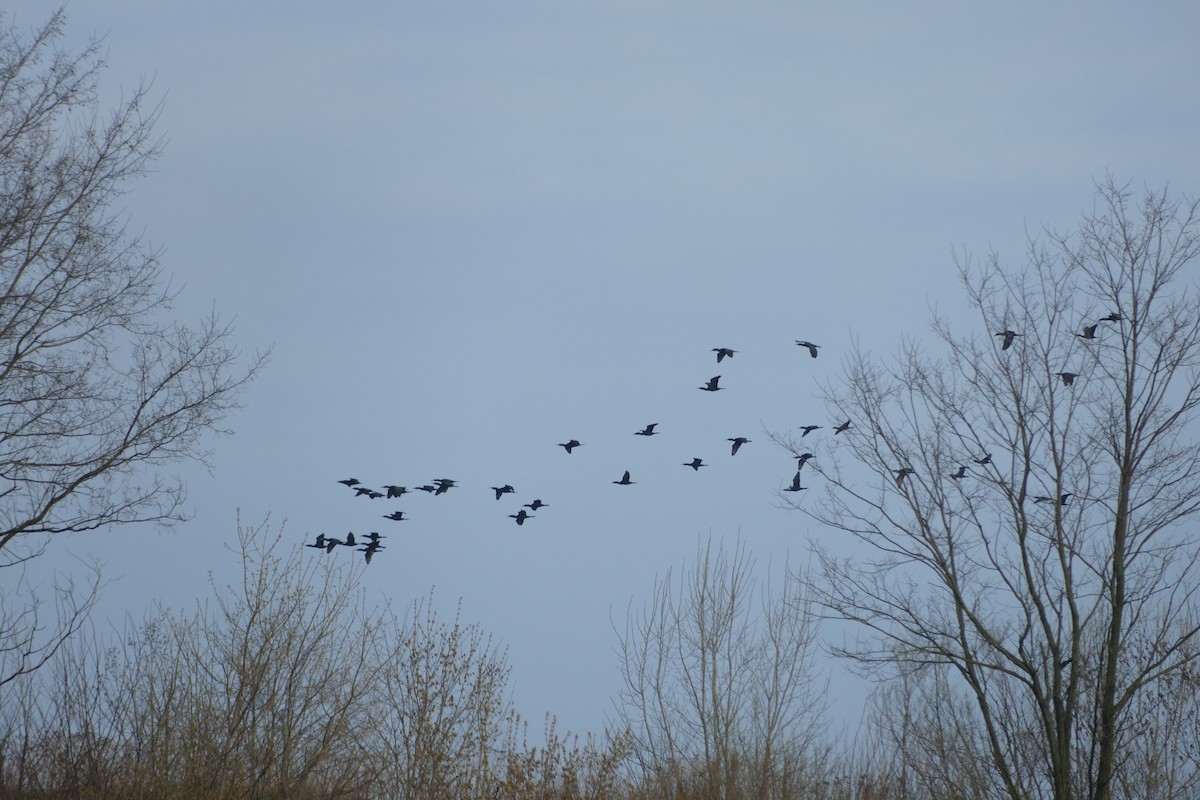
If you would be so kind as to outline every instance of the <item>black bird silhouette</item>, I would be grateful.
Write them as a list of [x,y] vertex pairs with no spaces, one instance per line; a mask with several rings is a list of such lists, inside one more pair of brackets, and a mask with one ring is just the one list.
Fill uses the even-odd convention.
[[389,519],[395,521],[401,521],[405,520],[404,512],[398,510],[388,515],[384,515],[384,518]]
[[986,452],[983,458],[975,459],[975,463],[982,466],[987,465],[991,463],[991,454]]
[[995,334],[995,336],[1003,337],[1002,346],[1002,350],[1006,350],[1010,348],[1014,340],[1014,338],[1022,335],[1010,329],[1005,329],[1007,330]]
[[722,387],[718,387],[718,382],[721,376],[719,375],[710,379],[705,386],[697,387],[701,390],[712,392],[719,391]]
[[441,478],[439,479],[434,479],[433,482],[437,487],[434,493],[436,495],[444,494],[445,493],[456,485],[456,480]]
[[629,485],[637,483],[630,480],[630,472],[626,470],[621,480],[617,481],[612,481],[613,483],[621,485]]
[[805,437],[810,433],[818,429],[822,429],[822,426],[816,425],[807,425],[799,427],[802,431],[801,438]]
[[327,553],[331,553],[337,546],[345,544],[342,540],[331,537],[325,537],[325,548]]
[[575,447],[581,446],[581,442],[575,439],[571,439],[566,443],[560,443],[557,445],[564,448],[569,455]]
[[367,493],[368,499],[378,499],[384,497],[384,494],[380,492],[372,490]]
[[1060,669],[1064,669],[1072,663],[1073,659],[1068,657],[1067,659],[1060,661],[1058,665]]
[[1078,337],[1090,340],[1096,338],[1096,331],[1098,327],[1098,323],[1095,324],[1083,326],[1082,333],[1074,334]]
[[717,353],[716,360],[718,364],[726,357],[732,358],[737,351],[727,348],[713,348],[712,350]]
[[428,493],[433,493],[437,491],[437,487],[433,485],[427,485],[429,484],[415,487],[418,490],[424,491]]
[[356,543],[355,540],[355,536],[353,532],[348,532],[346,539],[341,543],[346,546],[354,547]]
[[403,486],[390,485],[386,485],[383,487],[386,491],[386,497],[389,499],[401,497],[403,494],[408,492],[407,488]]
[[636,431],[634,435],[648,436],[652,436],[656,434],[656,431],[654,430],[658,423],[653,423],[646,425],[644,429],[640,431]]
[[743,444],[751,442],[752,441],[745,437],[738,437],[734,438],[729,438],[726,440],[732,442],[731,455],[735,455]]
[[795,457],[798,459],[798,471],[802,468],[807,461],[814,457],[814,454],[810,452],[807,452]]
[[1056,373],[1062,380],[1065,386],[1073,386],[1074,379],[1078,376],[1076,373],[1066,371],[1062,372]]
[[495,491],[497,500],[501,499],[502,495],[509,493],[514,493],[515,491],[514,487],[507,484],[501,487],[490,487]]
[[842,424],[835,427],[834,431],[834,435],[836,435],[847,430],[851,427],[851,422],[848,418],[845,423]]
[[[1054,498],[1049,496],[1035,496],[1034,502],[1038,504],[1054,502]],[[1058,500],[1058,505],[1063,506],[1068,505],[1068,500],[1072,495],[1072,493],[1063,493]]]
[[378,542],[384,538],[377,532],[373,531],[367,534],[366,533],[366,538],[372,543]]
[[356,496],[370,495],[374,491],[369,488],[364,486],[359,486],[353,489],[356,493],[355,497]]
[[510,517],[515,519],[518,525],[523,525],[525,519],[534,518],[523,509],[522,507],[515,516],[514,514],[507,515]]
[[358,479],[352,478],[341,480],[337,482],[343,484],[348,487],[352,487],[359,483]]
[[320,549],[325,549],[326,545],[325,539],[325,535],[322,533],[317,535],[315,543],[311,544],[307,544],[304,546]]
[[797,471],[790,486],[784,489],[784,491],[795,492],[807,489],[800,485],[800,472]]
[[685,466],[692,467],[694,471],[698,471],[700,467],[708,466],[701,461],[703,460],[699,458],[695,458],[690,462],[688,462],[681,464]]
[[1101,318],[1101,321],[1116,322],[1122,321],[1122,315],[1118,312],[1113,312],[1108,315]]
[[959,480],[966,477],[967,469],[965,466],[959,465],[957,472],[949,474],[949,477],[955,480]]
[[538,510],[540,508],[549,506],[545,503],[539,499],[535,499],[532,503],[526,504],[525,503],[525,507],[527,507],[534,511]]
[[896,476],[895,480],[898,487],[901,486],[905,477],[915,473],[914,469],[907,467],[905,467],[898,470],[895,470]]
[[795,345],[807,348],[812,358],[817,358],[817,351],[820,346],[805,340],[795,340]]
[[384,548],[377,540],[373,540],[365,546],[357,549],[358,552],[363,552],[365,555],[365,560],[367,564],[371,563],[372,558],[376,552]]

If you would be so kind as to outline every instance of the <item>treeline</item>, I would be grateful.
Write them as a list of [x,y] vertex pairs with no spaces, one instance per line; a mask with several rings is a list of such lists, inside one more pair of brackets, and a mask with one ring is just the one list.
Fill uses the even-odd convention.
[[[416,600],[401,614],[369,604],[352,570],[326,559],[307,559],[264,525],[238,531],[245,570],[235,585],[213,585],[213,596],[189,613],[161,609],[113,641],[79,636],[42,668],[0,687],[0,798],[401,798],[417,800],[873,800],[1047,796],[1043,754],[1014,753],[1006,771],[996,770],[972,704],[936,666],[912,669],[881,688],[858,741],[847,741],[829,733],[823,680],[812,664],[818,643],[804,575],[785,570],[784,580],[766,579],[743,544],[702,543],[691,565],[663,576],[645,607],[631,609],[618,647],[623,683],[614,730],[584,737],[559,732],[549,717],[538,745],[529,745],[528,724],[509,703],[510,670],[505,654],[478,625],[438,617],[430,598]],[[1162,800],[1194,796],[1200,759],[1197,675],[1184,671],[1127,709],[1129,735],[1121,747],[1120,797]],[[1039,725],[1014,699],[1011,724]],[[1079,732],[1076,758],[1091,759],[1086,731]],[[1016,773],[1021,783],[1015,796],[1001,777]]]

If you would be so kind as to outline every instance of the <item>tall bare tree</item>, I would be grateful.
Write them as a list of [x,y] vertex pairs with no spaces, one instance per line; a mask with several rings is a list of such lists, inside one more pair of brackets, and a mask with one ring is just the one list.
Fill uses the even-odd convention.
[[845,379],[827,390],[827,400],[853,425],[833,448],[811,462],[827,480],[825,499],[808,507],[808,514],[857,538],[861,554],[849,559],[824,550],[821,602],[836,615],[864,624],[871,633],[844,654],[865,664],[950,669],[971,698],[991,761],[994,797],[1108,800],[1132,763],[1120,757],[1144,701],[1194,665],[1197,652],[1200,540],[1194,521],[1200,506],[1200,452],[1195,424],[1200,395],[1200,300],[1195,283],[1198,237],[1197,203],[1150,191],[1139,200],[1111,179],[1098,187],[1095,208],[1072,234],[1045,231],[1030,240],[1025,265],[1014,269],[992,254],[981,262],[959,258],[960,275],[980,324],[964,333],[942,317],[932,321],[938,345],[905,344],[890,362],[857,351],[848,358]]
[[[182,519],[183,482],[163,476],[157,469],[175,461],[206,458],[201,442],[237,404],[239,391],[261,365],[261,356],[240,369],[229,326],[211,317],[190,328],[169,319],[173,297],[155,251],[129,232],[114,202],[144,173],[161,148],[154,131],[158,108],[148,104],[147,88],[141,86],[109,113],[100,110],[96,94],[104,63],[96,41],[77,54],[59,48],[65,19],[61,10],[28,35],[11,26],[0,29],[0,550],[8,567],[40,552],[45,535],[144,521],[167,523]],[[6,676],[35,668],[62,637],[40,638],[33,624],[4,629],[5,646],[26,654],[4,669]],[[86,609],[88,592],[78,604]]]
[[730,552],[710,539],[699,546],[695,562],[677,576],[670,571],[657,583],[645,608],[630,608],[618,647],[623,681],[618,708],[620,723],[630,734],[642,784],[658,787],[656,796],[762,800],[793,796],[796,788],[812,778],[811,769],[821,759],[817,742],[825,708],[813,662],[817,629],[808,604],[804,582],[792,573],[773,587],[756,574],[755,563],[740,540]]

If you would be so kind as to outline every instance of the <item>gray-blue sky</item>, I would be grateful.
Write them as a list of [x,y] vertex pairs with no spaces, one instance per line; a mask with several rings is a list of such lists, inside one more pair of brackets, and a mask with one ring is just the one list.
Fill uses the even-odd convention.
[[[774,502],[793,465],[762,431],[827,420],[814,380],[833,376],[852,337],[874,352],[889,352],[898,333],[925,335],[929,304],[961,309],[950,253],[956,245],[1020,260],[1026,226],[1072,226],[1104,174],[1194,195],[1200,187],[1200,107],[1194,101],[1200,9],[1190,3],[1013,4],[983,8],[963,3],[348,3],[166,3],[130,0],[69,5],[68,44],[104,34],[111,64],[103,83],[110,100],[148,76],[165,100],[161,128],[170,141],[156,172],[125,198],[133,227],[164,247],[164,265],[184,289],[180,313],[235,316],[245,348],[274,345],[274,359],[233,421],[236,437],[214,441],[216,472],[191,477],[195,520],[166,536],[135,530],[77,538],[50,551],[59,567],[73,569],[72,552],[95,552],[108,562],[107,614],[138,613],[156,597],[177,606],[204,592],[207,572],[227,580],[235,508],[247,522],[287,518],[292,537],[376,528],[395,537],[364,575],[370,592],[401,605],[437,586],[438,597],[509,644],[517,707],[533,720],[549,709],[570,729],[599,729],[618,683],[611,622],[666,569],[693,555],[698,535],[743,536],[760,559],[803,561],[809,537],[832,537]],[[444,497],[415,497],[400,504],[413,519],[396,525],[379,517],[395,505],[354,499],[334,481],[351,475],[373,485],[452,477],[463,485]],[[48,14],[44,2],[8,2],[8,21],[30,28]],[[506,515],[537,496],[551,505],[520,529]],[[791,342],[799,337],[825,346],[815,362]],[[498,503],[487,487],[509,482],[520,494]],[[728,390],[709,395],[695,388],[717,373]],[[721,345],[740,352],[717,368],[710,349]],[[586,444],[570,457],[554,445],[574,436]],[[663,435],[644,440],[631,432],[658,421]],[[732,460],[726,437],[754,439]],[[713,465],[697,474],[681,465],[696,455]],[[628,468],[638,486],[610,485]]]

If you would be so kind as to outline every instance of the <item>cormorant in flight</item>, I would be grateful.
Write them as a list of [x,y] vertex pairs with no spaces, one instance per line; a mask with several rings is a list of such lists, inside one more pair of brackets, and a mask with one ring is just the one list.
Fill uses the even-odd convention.
[[820,346],[805,340],[796,340],[795,345],[807,348],[812,358],[817,358],[817,351]]
[[1010,329],[1006,329],[1006,330],[993,335],[1003,337],[1002,346],[1002,350],[1008,350],[1012,345],[1015,337],[1022,335]]

